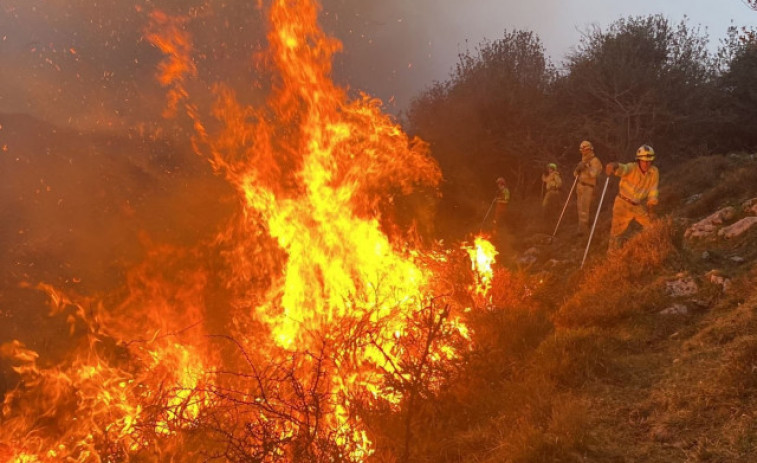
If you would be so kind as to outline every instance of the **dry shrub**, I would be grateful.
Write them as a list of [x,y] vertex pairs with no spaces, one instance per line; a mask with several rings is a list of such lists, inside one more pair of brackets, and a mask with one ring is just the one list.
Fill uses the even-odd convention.
[[671,220],[658,220],[654,224],[632,238],[620,250],[610,253],[603,262],[588,269],[585,277],[574,294],[558,310],[554,317],[555,323],[559,326],[586,326],[611,324],[652,302],[659,296],[656,292],[650,291],[645,287],[655,279],[665,264],[676,252],[673,242],[674,230]]
[[504,269],[496,271],[492,286],[492,304],[487,310],[481,309],[472,312],[467,316],[467,321],[473,333],[473,343],[476,348],[475,356],[482,357],[484,364],[471,370],[479,373],[513,361],[517,357],[532,351],[552,329],[552,324],[540,303],[532,297],[532,293],[537,284],[531,277],[523,273],[512,273]]
[[587,440],[587,404],[569,393],[558,393],[550,382],[534,376],[523,382],[511,382],[503,384],[500,390],[501,404],[488,419],[454,436],[445,458],[432,459],[432,461],[518,462],[565,462],[582,461],[576,457],[585,447]]
[[535,349],[552,330],[552,325],[545,311],[527,307],[519,306],[506,309],[499,309],[469,316],[469,324],[473,331],[473,340],[475,348],[468,358],[468,368],[471,374],[470,381],[474,383],[484,383],[494,384],[509,377],[514,366],[522,362],[523,358]]
[[536,351],[531,367],[531,373],[537,376],[547,378],[556,385],[564,388],[579,387],[588,381],[598,377],[607,377],[611,372],[612,357],[619,346],[617,341],[596,328],[577,328],[573,329],[558,329],[553,336],[544,341]]
[[512,272],[503,268],[498,268],[495,272],[492,284],[491,292],[492,306],[499,308],[507,308],[532,305],[532,297],[533,291],[538,285],[535,277],[524,272]]

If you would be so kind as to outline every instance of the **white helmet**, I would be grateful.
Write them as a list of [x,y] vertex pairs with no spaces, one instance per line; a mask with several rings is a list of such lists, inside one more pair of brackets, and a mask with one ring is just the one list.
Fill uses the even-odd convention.
[[655,158],[655,153],[653,148],[649,145],[646,144],[639,147],[636,153],[636,160],[653,161]]

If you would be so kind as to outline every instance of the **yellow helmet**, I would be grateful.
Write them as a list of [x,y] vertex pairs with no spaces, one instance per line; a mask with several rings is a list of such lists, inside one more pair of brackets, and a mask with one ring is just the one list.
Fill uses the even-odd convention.
[[502,177],[498,177],[500,178],[497,178],[496,182],[498,185],[501,184],[505,184],[506,182],[504,178]]
[[636,160],[653,161],[655,158],[655,153],[653,148],[649,145],[646,144],[639,147],[636,153]]
[[555,170],[557,170],[557,165],[554,163],[550,163],[548,164],[547,165],[548,169]]
[[594,149],[592,143],[586,140],[585,140],[581,142],[579,147],[580,151],[589,150],[593,151]]

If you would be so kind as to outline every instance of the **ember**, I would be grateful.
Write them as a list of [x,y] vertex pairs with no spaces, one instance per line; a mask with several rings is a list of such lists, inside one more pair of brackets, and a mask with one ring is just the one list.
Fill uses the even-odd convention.
[[[196,77],[191,38],[181,25],[191,20],[154,12],[146,36],[165,56],[157,79],[168,89],[167,117],[189,117],[194,128],[193,147],[238,191],[239,211],[213,241],[189,250],[155,245],[143,264],[131,270],[125,297],[98,300],[64,293],[44,284],[37,287],[48,294],[53,312],[67,314],[72,333],[83,339],[66,363],[45,369],[37,364],[37,355],[17,342],[3,346],[2,355],[11,361],[23,382],[5,397],[0,433],[4,436],[0,454],[6,461],[127,461],[134,458],[156,461],[222,458],[232,461],[363,461],[375,451],[360,411],[381,407],[399,411],[423,391],[432,393],[443,385],[448,370],[470,339],[462,317],[467,299],[452,297],[439,271],[458,250],[417,251],[400,239],[390,239],[382,229],[384,201],[390,190],[407,194],[419,186],[436,186],[442,177],[423,140],[408,138],[368,95],[351,101],[330,79],[332,55],[340,49],[340,44],[317,27],[317,5],[311,0],[275,1],[270,5],[267,62],[273,90],[260,107],[239,103],[233,91],[221,84],[214,85],[215,104],[210,118],[200,110],[186,81]],[[477,304],[484,303],[490,288],[495,251],[488,241],[478,237],[470,255],[478,283],[469,289]],[[229,319],[211,326],[208,285],[217,277],[204,262],[211,254],[222,260],[223,300]]]

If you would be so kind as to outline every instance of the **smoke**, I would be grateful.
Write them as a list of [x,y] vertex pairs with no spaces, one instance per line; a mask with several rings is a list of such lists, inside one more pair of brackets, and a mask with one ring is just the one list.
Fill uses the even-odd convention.
[[[215,82],[233,88],[240,102],[253,103],[264,96],[270,84],[258,57],[266,46],[264,13],[254,1],[226,1],[140,0],[133,4],[119,0],[8,0],[0,4],[0,52],[4,63],[0,68],[0,191],[0,249],[6,257],[0,266],[2,316],[12,319],[0,327],[0,342],[16,338],[44,356],[55,350],[53,339],[61,339],[60,320],[49,320],[46,307],[31,289],[17,287],[21,281],[32,287],[39,281],[84,294],[105,293],[123,283],[125,270],[139,262],[156,242],[188,247],[211,238],[236,207],[230,187],[212,173],[208,163],[191,152],[189,120],[162,118],[167,93],[155,77],[162,54],[144,38],[151,12],[158,10],[183,19],[190,36],[198,77],[188,83],[203,114],[209,114]],[[380,52],[375,45],[388,38],[410,35],[389,6],[343,2],[332,9],[325,5],[322,20],[338,38],[348,38],[335,70],[337,80],[356,91],[386,92],[377,96],[389,101],[400,73],[390,71],[408,67],[395,64],[409,58]]]
[[[201,85],[205,82],[226,82],[247,98],[256,99],[255,89],[264,86],[254,56],[265,47],[265,23],[258,2],[238,0],[139,0],[133,3],[116,0],[87,1],[83,0],[6,0],[0,7],[0,52],[4,61],[0,71],[0,112],[29,114],[46,121],[80,130],[122,131],[135,126],[155,127],[162,124],[160,116],[165,93],[154,77],[161,54],[143,38],[151,11],[160,10],[170,15],[187,17],[186,25],[193,38]],[[455,19],[446,16],[445,2],[366,1],[325,0],[320,20],[326,30],[344,42],[344,52],[337,56],[334,71],[337,82],[350,88],[354,94],[365,92],[382,99],[390,110],[399,110],[435,75],[443,75],[449,66],[449,53],[456,54],[457,45],[438,41],[440,30],[448,30]]]

